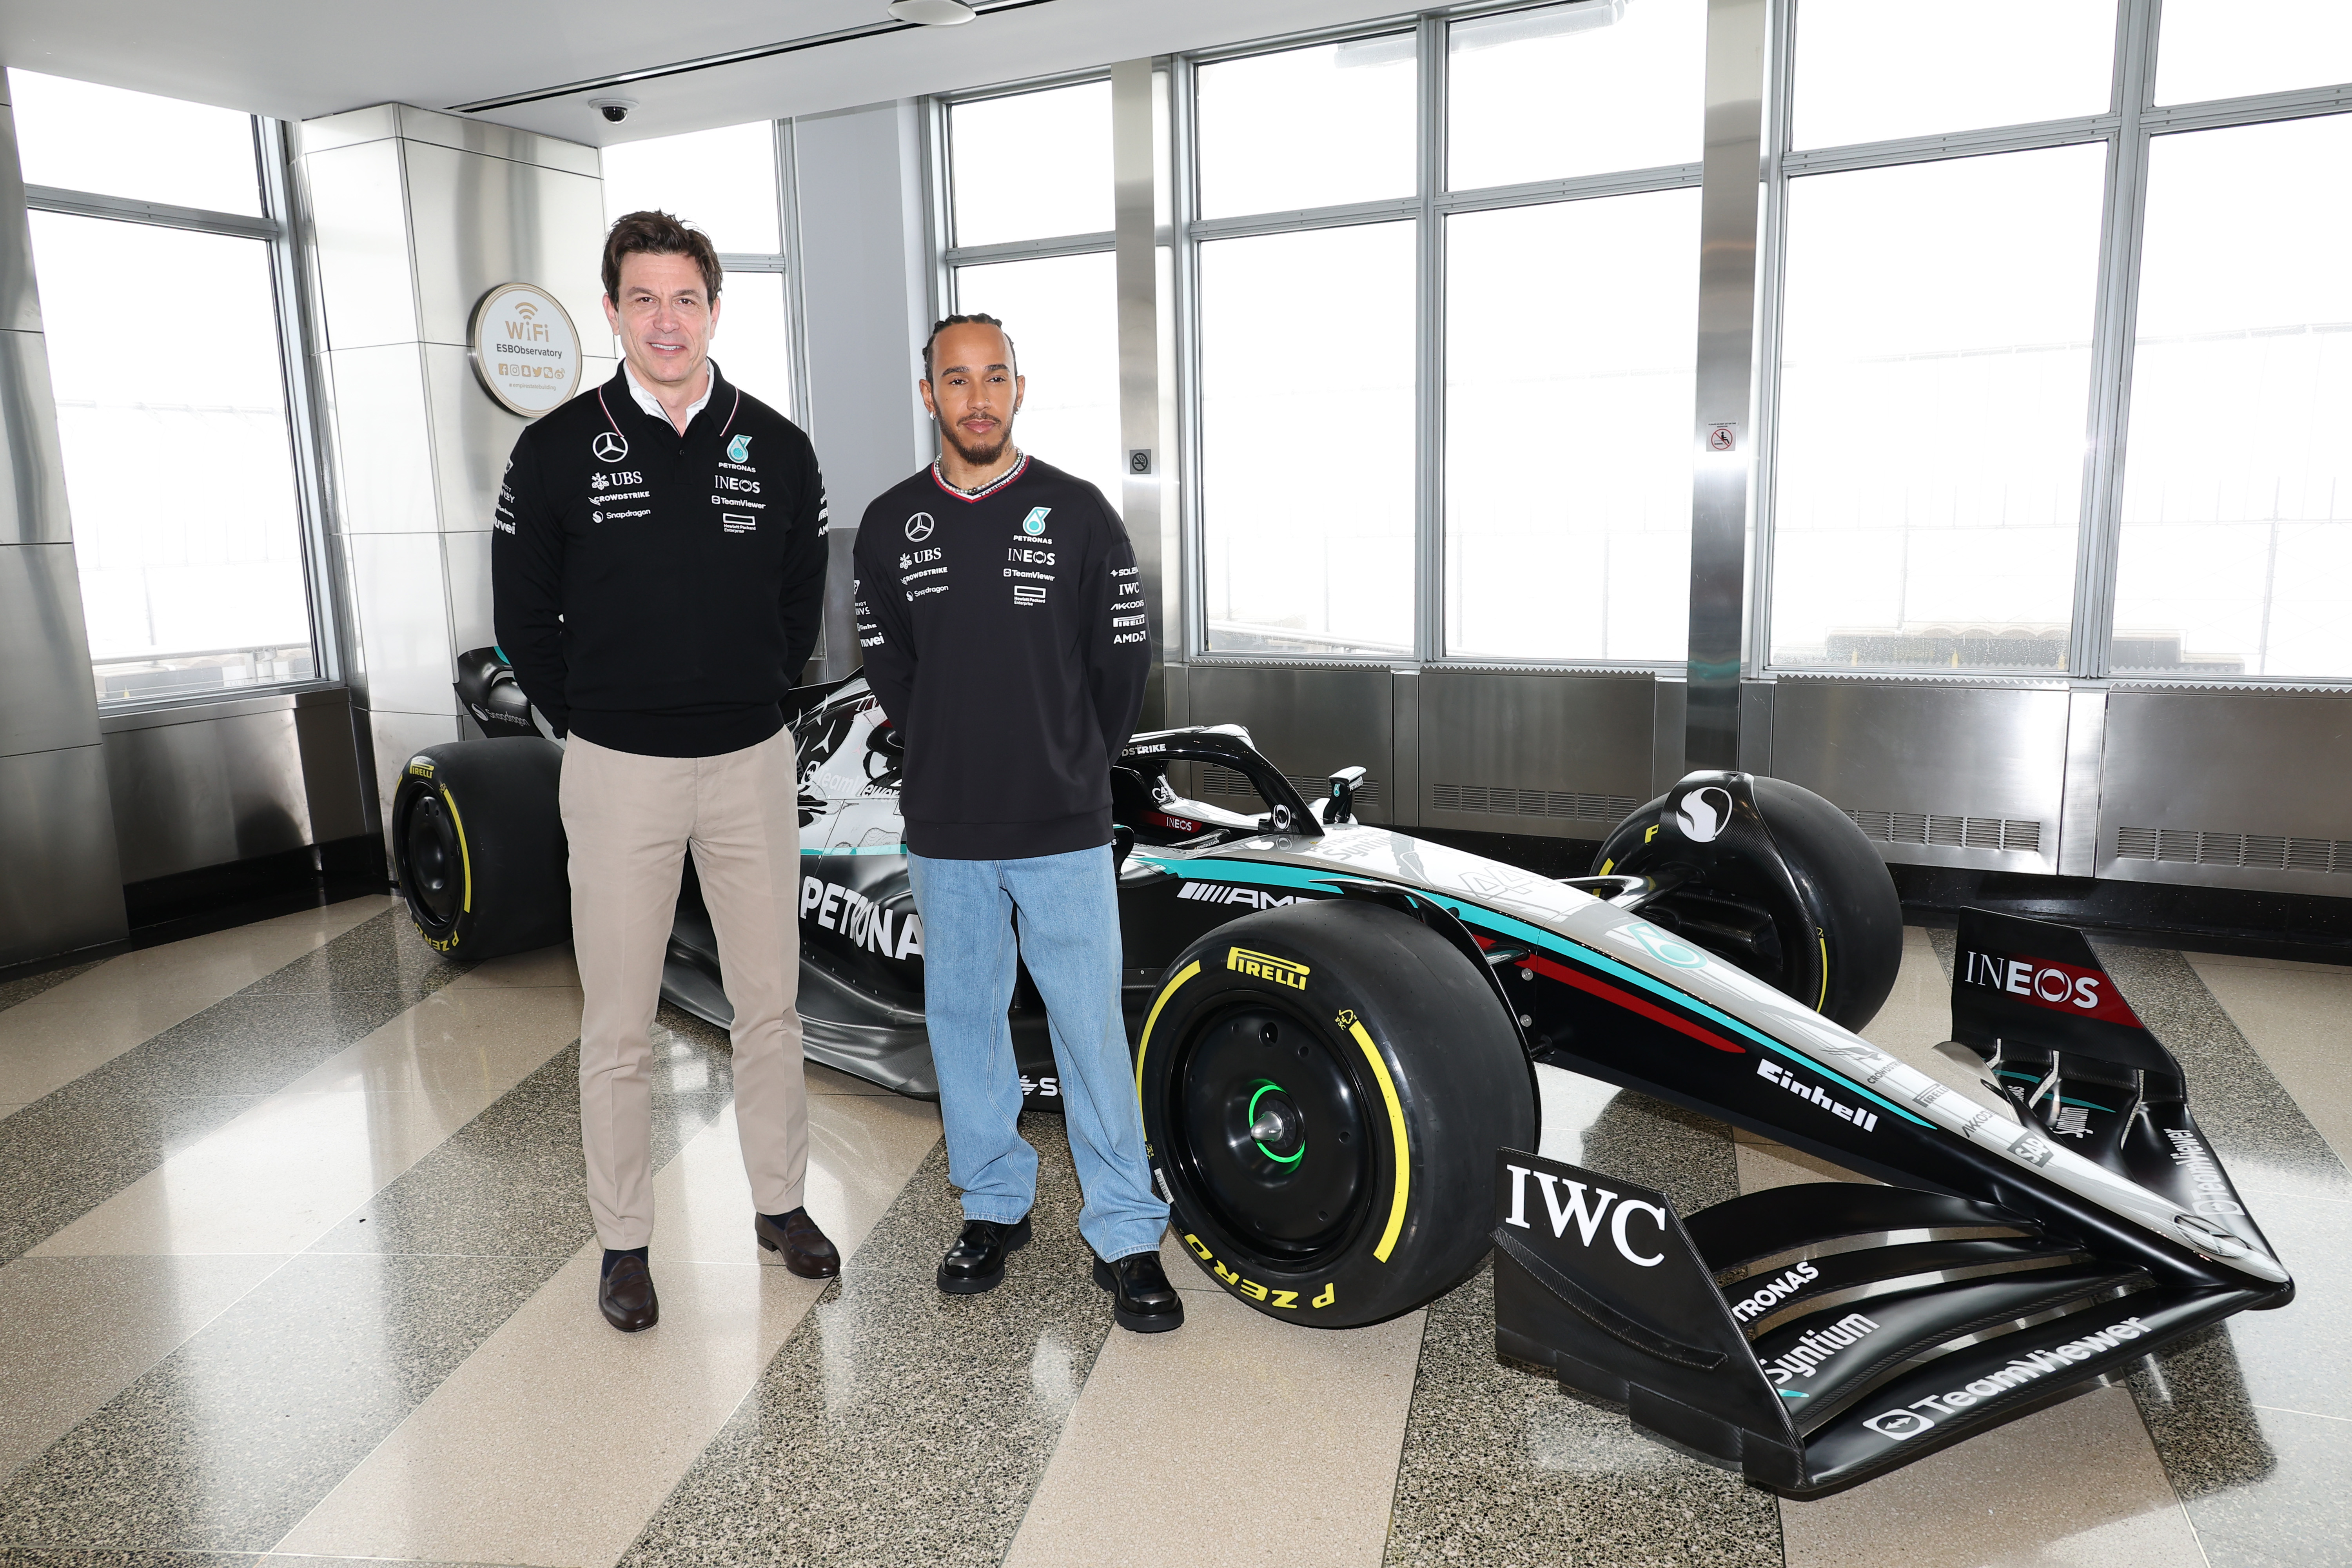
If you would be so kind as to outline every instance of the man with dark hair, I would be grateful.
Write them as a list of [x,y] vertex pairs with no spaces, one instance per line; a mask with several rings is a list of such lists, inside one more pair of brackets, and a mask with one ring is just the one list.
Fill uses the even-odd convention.
[[1147,1333],[1180,1326],[1183,1310],[1158,1259],[1168,1205],[1152,1192],[1122,1020],[1109,770],[1137,720],[1150,663],[1144,596],[1122,521],[1093,486],[1019,452],[1010,436],[1025,386],[1003,323],[986,315],[955,315],[938,323],[925,350],[919,390],[940,431],[940,458],[867,508],[856,545],[857,628],[869,685],[905,742],[902,805],[912,886],[924,926],[926,1017],[940,1087],[951,1181],[963,1190],[963,1231],[937,1270],[943,1292],[976,1294],[1003,1279],[1007,1254],[1029,1241],[1038,1156],[1017,1131],[1023,1101],[1006,1016],[1020,958],[1045,1000],[1070,1145],[1085,1196],[1079,1225],[1120,1325]]
[[663,213],[634,212],[613,225],[604,251],[604,312],[625,352],[616,375],[524,429],[506,469],[491,541],[496,632],[524,690],[566,745],[559,797],[569,841],[575,945],[584,999],[580,1066],[587,1194],[604,1251],[598,1305],[616,1329],[639,1331],[659,1317],[648,1261],[651,1224],[649,1035],[687,849],[714,923],[732,1021],[734,1106],[760,1243],[804,1277],[837,1274],[839,1255],[803,1207],[807,1151],[797,985],[798,826],[793,749],[781,705],[815,644],[826,559],[827,510],[817,459],[801,429],[728,382],[708,354],[719,313],[720,267],[707,237]]

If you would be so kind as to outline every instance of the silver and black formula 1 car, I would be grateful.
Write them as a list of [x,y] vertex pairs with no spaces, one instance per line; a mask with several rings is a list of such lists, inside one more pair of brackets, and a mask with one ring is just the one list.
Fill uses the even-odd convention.
[[[1819,1496],[2023,1414],[2230,1312],[2286,1304],[2294,1286],[2190,1115],[2179,1070],[2071,929],[1971,911],[1960,927],[1952,1042],[1985,1094],[1955,1089],[1860,1037],[1895,983],[1902,918],[1888,871],[1858,828],[1822,798],[1781,781],[1736,773],[1694,773],[1612,830],[1591,877],[1558,880],[1354,818],[1355,768],[1312,804],[1232,725],[1136,735],[1112,769],[1127,1006],[1148,1150],[1176,1236],[1227,1291],[1267,1315],[1328,1329],[1371,1323],[1424,1305],[1496,1256],[1498,1350],[1626,1406],[1635,1425],[1793,1497]],[[794,693],[802,842],[802,1016],[809,1058],[913,1096],[937,1094],[922,1019],[922,926],[906,876],[897,733],[857,676]],[[502,660],[487,649],[466,659],[458,694],[492,739],[430,747],[409,762],[390,812],[402,891],[424,937],[455,957],[487,957],[561,940],[569,927],[555,743],[541,735]],[[1562,1115],[1586,1079],[1635,1089],[1752,1130],[1885,1184],[1825,1184],[1767,1190],[1681,1216],[1664,1194],[1543,1156],[1547,1100]],[[730,1016],[689,858],[669,949],[664,994],[715,1024]],[[1041,1004],[1024,976],[1010,1023],[1031,1106],[1052,1108],[1057,1081]],[[1265,809],[1243,814],[1185,797],[1176,782],[1205,764],[1246,777]]]

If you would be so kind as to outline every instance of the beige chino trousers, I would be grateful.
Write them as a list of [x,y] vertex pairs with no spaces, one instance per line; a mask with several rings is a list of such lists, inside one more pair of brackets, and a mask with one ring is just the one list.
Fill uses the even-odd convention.
[[732,1079],[741,1153],[757,1211],[773,1215],[803,1205],[807,1152],[802,1033],[797,1014],[799,841],[794,751],[788,729],[756,746],[710,758],[667,758],[616,752],[572,736],[562,763],[560,798],[569,845],[575,949],[584,997],[581,1047],[582,1128],[589,1201],[603,1246],[618,1250],[649,1245],[654,1218],[650,1156],[650,1037],[685,855],[689,845],[717,937],[725,991],[732,1008]]

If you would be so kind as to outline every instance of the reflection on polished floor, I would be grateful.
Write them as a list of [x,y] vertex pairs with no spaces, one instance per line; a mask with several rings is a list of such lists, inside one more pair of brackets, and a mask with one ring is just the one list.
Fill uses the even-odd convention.
[[[721,1034],[665,1010],[655,1100],[660,1328],[624,1338],[601,1321],[578,1148],[576,973],[562,948],[460,970],[419,944],[391,900],[367,898],[0,985],[0,1563],[110,1566],[395,1561],[478,1564],[982,1563],[1628,1563],[2312,1565],[2352,1563],[2352,970],[2102,945],[2134,1005],[2186,1064],[2200,1118],[2302,1285],[2292,1308],[2242,1316],[2065,1403],[1824,1502],[1788,1504],[1633,1435],[1622,1416],[1495,1358],[1486,1276],[1406,1319],[1342,1335],[1285,1327],[1237,1306],[1171,1250],[1191,1319],[1179,1334],[1120,1334],[1086,1270],[1068,1159],[1046,1125],[1036,1241],[992,1294],[942,1298],[930,1273],[955,1225],[936,1111],[812,1066],[813,1209],[847,1258],[838,1282],[804,1281],[765,1263],[751,1239]],[[1841,1178],[1806,1157],[1670,1107],[1594,1087],[1572,1158],[1702,1205],[1758,1186]],[[1869,1035],[1943,1077],[1948,933],[1911,931],[1902,984]]]

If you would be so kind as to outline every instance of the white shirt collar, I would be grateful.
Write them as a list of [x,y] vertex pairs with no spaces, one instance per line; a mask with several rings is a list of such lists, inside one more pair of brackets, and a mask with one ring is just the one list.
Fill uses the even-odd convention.
[[[624,361],[623,367],[632,396],[642,410],[649,416],[669,422],[671,417],[656,396],[643,386],[635,375],[632,368]],[[706,382],[704,393],[684,411],[686,420],[688,424],[709,402],[716,384],[716,368],[714,363],[706,361]]]

